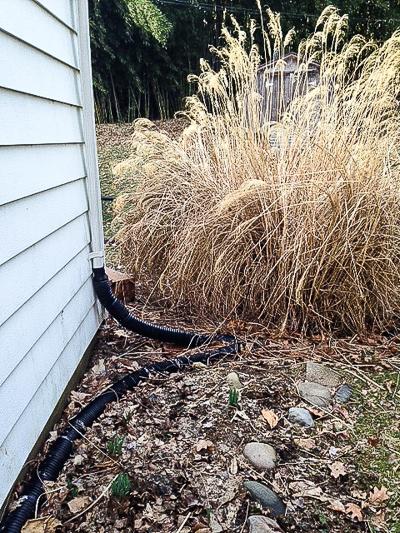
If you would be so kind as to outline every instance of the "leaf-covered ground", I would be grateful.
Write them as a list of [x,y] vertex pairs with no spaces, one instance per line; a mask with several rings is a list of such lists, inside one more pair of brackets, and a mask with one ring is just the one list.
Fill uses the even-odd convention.
[[[172,376],[156,375],[110,406],[79,443],[58,481],[47,486],[49,500],[40,515],[56,520],[49,531],[100,533],[123,531],[154,532],[247,532],[248,516],[269,513],[252,500],[243,485],[246,480],[260,481],[279,495],[287,507],[286,515],[276,518],[283,532],[305,532],[400,531],[398,468],[400,464],[398,407],[399,379],[399,340],[376,338],[337,341],[321,339],[277,338],[262,339],[262,333],[246,332],[242,324],[231,324],[246,333],[247,343],[239,357],[208,367],[200,365]],[[181,352],[174,347],[146,340],[123,330],[109,319],[100,332],[90,367],[78,388],[72,394],[63,418],[53,432],[46,447],[76,411],[117,378],[147,363],[177,356]],[[345,405],[335,404],[327,409],[318,409],[305,403],[298,395],[297,384],[304,379],[305,363],[310,360],[332,367],[353,390],[352,398]],[[276,449],[278,459],[276,468],[268,472],[259,472],[243,456],[244,445],[252,441],[268,443]],[[288,422],[288,409],[295,406],[305,406],[313,415],[316,427],[308,429]],[[230,406],[227,375],[236,371],[243,386],[237,407]],[[146,316],[161,323],[168,322],[164,310],[146,307]],[[121,480],[123,474],[127,483],[125,494],[115,489],[115,479]],[[171,316],[168,323],[190,328],[194,324]],[[138,302],[135,307],[140,314],[143,306]]]
[[[269,514],[252,499],[242,483],[254,479],[273,490],[286,505],[286,514],[275,519],[283,532],[381,532],[400,533],[400,424],[398,415],[400,387],[400,340],[372,336],[364,339],[285,338],[245,324],[231,323],[226,326],[245,340],[245,348],[237,358],[222,361],[211,367],[197,366],[172,376],[156,375],[110,406],[80,441],[58,481],[47,485],[48,502],[41,510],[37,521],[29,523],[24,531],[30,533],[79,531],[87,533],[142,532],[216,533],[222,531],[244,533],[249,531],[248,516]],[[88,369],[78,388],[70,394],[68,406],[37,460],[41,458],[56,434],[80,408],[119,377],[148,363],[178,356],[182,350],[134,336],[108,319],[98,335],[97,344]],[[327,409],[318,409],[304,402],[298,394],[298,383],[304,380],[306,361],[316,361],[339,372],[341,382],[350,384],[353,392],[350,401],[343,405],[335,403]],[[133,129],[131,125],[103,125],[98,128],[99,156],[103,195],[114,195],[111,167],[126,157]],[[197,324],[194,318],[173,316],[160,307],[146,306],[139,286],[134,309],[151,320],[187,328],[209,328],[210,324]],[[277,452],[277,466],[266,473],[255,469],[243,455],[244,446],[251,441],[270,444]],[[307,429],[288,421],[288,408],[307,407],[314,419],[315,427]],[[230,389],[228,374],[236,372],[243,386],[236,406],[229,406]],[[110,202],[104,202],[109,256],[113,259]],[[159,126],[179,130],[183,125],[171,122]]]

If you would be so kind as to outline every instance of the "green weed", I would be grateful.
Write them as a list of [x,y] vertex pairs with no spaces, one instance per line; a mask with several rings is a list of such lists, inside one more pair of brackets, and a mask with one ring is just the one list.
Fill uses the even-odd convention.
[[107,442],[107,448],[108,454],[114,457],[117,457],[121,455],[124,441],[124,437],[117,435],[115,437]]
[[131,489],[131,482],[129,476],[125,473],[120,473],[112,483],[111,488],[111,493],[114,498],[121,499],[125,498],[130,495]]

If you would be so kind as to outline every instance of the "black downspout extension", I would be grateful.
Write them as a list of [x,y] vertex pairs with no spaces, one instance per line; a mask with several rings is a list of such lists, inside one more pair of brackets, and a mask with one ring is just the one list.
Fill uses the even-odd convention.
[[123,377],[94,399],[69,421],[69,426],[63,430],[61,434],[51,446],[46,456],[24,487],[16,509],[8,514],[0,524],[0,533],[21,533],[21,529],[28,520],[34,517],[38,509],[45,501],[43,481],[55,481],[72,452],[75,440],[81,438],[92,424],[104,411],[107,405],[120,399],[124,394],[155,373],[174,373],[185,367],[197,362],[208,364],[238,353],[240,348],[234,337],[214,337],[157,326],[134,317],[112,293],[109,281],[103,268],[93,269],[95,291],[101,303],[120,324],[142,335],[166,342],[173,342],[182,346],[193,347],[214,340],[221,340],[230,341],[228,345],[208,351],[203,351],[192,356],[181,356],[174,359],[148,365]]
[[141,320],[132,315],[122,302],[113,295],[110,282],[104,268],[93,268],[93,280],[95,291],[101,303],[114,318],[124,327],[138,334],[160,341],[172,343],[180,346],[194,348],[214,341],[231,342],[235,339],[230,336],[211,336],[188,331],[184,331],[168,327],[159,326],[146,321]]

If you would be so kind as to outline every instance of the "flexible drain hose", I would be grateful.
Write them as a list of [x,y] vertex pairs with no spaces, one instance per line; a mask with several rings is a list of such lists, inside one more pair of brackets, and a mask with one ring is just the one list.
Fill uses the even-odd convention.
[[169,342],[180,346],[189,347],[197,347],[215,340],[231,342],[234,340],[231,336],[211,336],[188,331],[184,331],[168,327],[159,326],[137,318],[131,314],[124,304],[117,299],[112,292],[110,281],[103,268],[93,268],[93,280],[95,291],[101,303],[114,318],[124,327],[134,332],[147,337],[165,342]]
[[92,424],[104,411],[108,404],[119,399],[123,394],[137,386],[143,379],[147,378],[154,372],[172,373],[196,362],[210,363],[238,352],[239,346],[233,336],[209,336],[156,325],[139,319],[132,315],[126,307],[113,295],[110,282],[104,268],[93,268],[93,280],[95,291],[101,303],[116,320],[124,327],[141,335],[165,342],[169,342],[186,347],[196,347],[214,340],[229,342],[230,344],[209,352],[202,352],[190,357],[186,356],[181,356],[175,359],[149,365],[127,375],[115,383],[104,392],[93,400],[85,407],[70,421],[69,425],[55,441],[46,456],[25,486],[16,509],[9,514],[0,524],[0,533],[20,533],[26,521],[35,516],[37,509],[42,502],[44,492],[43,481],[55,481],[72,452],[74,441],[81,437]]
[[118,400],[124,394],[138,385],[142,380],[147,378],[154,373],[173,373],[196,362],[209,364],[227,356],[233,355],[239,351],[238,344],[234,343],[229,345],[206,352],[199,353],[192,356],[181,356],[175,359],[151,364],[129,374],[116,382],[82,409],[69,423],[69,427],[65,429],[52,445],[46,457],[40,464],[25,487],[19,500],[17,508],[8,515],[0,524],[0,533],[20,533],[26,521],[34,517],[38,507],[43,503],[42,495],[44,494],[43,481],[55,481],[72,452],[74,441],[80,438],[93,423],[104,411],[108,404]]

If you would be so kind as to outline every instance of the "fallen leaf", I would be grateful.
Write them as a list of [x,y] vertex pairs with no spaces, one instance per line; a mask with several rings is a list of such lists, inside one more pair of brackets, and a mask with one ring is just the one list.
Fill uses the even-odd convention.
[[335,461],[335,462],[328,466],[331,472],[332,477],[336,479],[347,474],[347,472],[343,463],[339,461]]
[[209,523],[212,533],[219,533],[223,532],[223,528],[219,522],[216,518],[213,513],[210,514]]
[[105,372],[105,368],[104,359],[99,359],[98,363],[92,367],[92,371],[95,375],[100,374]]
[[77,466],[78,466],[82,465],[84,461],[84,457],[82,455],[78,454],[74,457],[73,462],[73,464]]
[[81,496],[83,497],[77,497],[68,502],[67,504],[71,513],[75,514],[79,512],[89,505],[91,501],[90,497],[85,496]]
[[372,437],[368,437],[367,441],[372,447],[376,447],[380,444],[380,440],[379,436],[370,436]]
[[383,505],[385,501],[389,500],[390,497],[387,491],[386,487],[382,486],[379,490],[377,487],[374,487],[373,491],[371,491],[368,497],[369,504],[374,507],[379,507]]
[[194,362],[192,365],[193,368],[201,370],[207,369],[209,367],[205,364],[200,362]]
[[332,500],[330,503],[329,508],[335,511],[345,513],[346,511],[344,504],[339,500]]
[[272,410],[264,409],[262,409],[261,413],[263,418],[265,419],[271,429],[273,429],[278,424],[279,418]]
[[211,452],[214,450],[214,446],[213,442],[209,440],[201,439],[196,443],[195,448],[197,452],[205,451],[207,452]]
[[230,468],[229,469],[231,474],[236,475],[238,471],[238,465],[237,458],[235,457],[233,457],[230,464]]
[[50,516],[41,518],[30,520],[24,525],[21,531],[23,533],[55,533],[57,527],[61,525],[61,522]]
[[320,409],[319,409],[316,407],[311,405],[307,405],[307,407],[308,411],[314,415],[316,417],[322,417],[326,415],[326,413]]
[[316,442],[314,439],[310,438],[295,438],[294,441],[296,445],[303,449],[307,450],[311,450],[315,448],[316,446]]
[[210,531],[207,525],[201,522],[199,522],[194,526],[193,527],[193,532],[199,532]]
[[345,512],[353,519],[357,519],[358,521],[362,521],[363,519],[362,512],[361,508],[357,505],[353,503],[350,503],[346,505]]
[[132,335],[126,331],[122,329],[118,329],[114,331],[115,336],[124,338],[128,338]]
[[243,388],[243,386],[237,373],[236,372],[232,372],[227,375],[227,382],[230,388],[231,389],[235,389],[239,390]]
[[382,528],[385,527],[386,521],[385,511],[382,511],[378,513],[371,518],[371,522],[374,526],[378,528]]
[[71,394],[71,400],[78,402],[76,403],[81,403],[86,401],[86,399],[90,396],[89,394],[75,391],[72,391]]
[[292,497],[307,497],[316,498],[324,502],[326,499],[321,488],[315,485],[310,481],[299,481],[295,482],[289,483],[289,488],[294,492]]
[[250,420],[249,416],[244,412],[246,411],[240,410],[236,410],[235,414],[235,418],[237,416],[242,419],[248,421]]
[[358,499],[363,500],[367,497],[367,493],[359,490],[357,489],[355,489],[351,491],[351,495],[355,498]]

